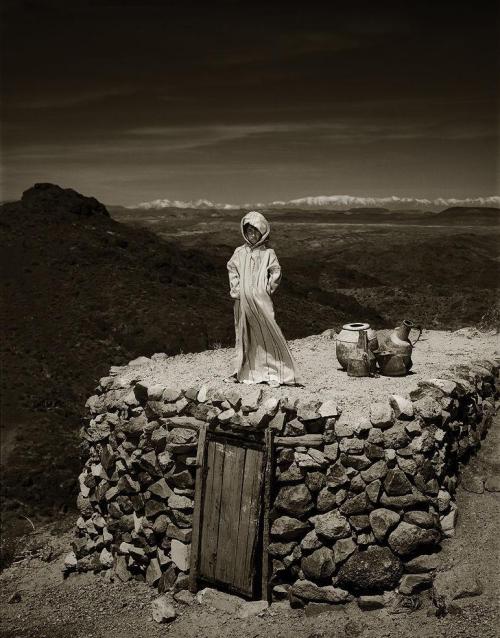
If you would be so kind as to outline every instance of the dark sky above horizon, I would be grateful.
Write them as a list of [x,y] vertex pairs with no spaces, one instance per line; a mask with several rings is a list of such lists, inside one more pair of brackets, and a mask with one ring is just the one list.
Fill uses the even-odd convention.
[[130,204],[157,198],[189,200],[199,198],[235,203],[288,199],[309,195],[453,197],[484,196],[498,194],[498,14],[495,1],[464,5],[454,2],[267,3],[132,2],[85,0],[5,1],[2,16],[2,199],[16,199],[36,181],[50,181],[95,196],[109,204]]

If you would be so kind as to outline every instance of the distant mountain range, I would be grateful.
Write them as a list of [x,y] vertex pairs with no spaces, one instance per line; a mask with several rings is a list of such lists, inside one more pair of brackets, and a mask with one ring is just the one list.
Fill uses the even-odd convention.
[[274,201],[266,203],[247,203],[239,205],[215,202],[205,199],[186,201],[163,199],[158,199],[147,202],[143,202],[129,208],[148,210],[165,208],[234,210],[245,209],[270,210],[276,209],[331,210],[373,209],[400,210],[438,211],[453,207],[472,207],[476,208],[489,207],[500,207],[500,196],[477,197],[461,199],[455,198],[440,198],[432,199],[390,196],[381,198],[373,197],[359,197],[347,195],[332,195],[330,196],[312,196],[284,201]]

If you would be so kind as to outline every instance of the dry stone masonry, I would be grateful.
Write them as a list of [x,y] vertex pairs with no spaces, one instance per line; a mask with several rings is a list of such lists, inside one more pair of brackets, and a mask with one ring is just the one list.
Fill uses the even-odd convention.
[[89,419],[82,431],[82,452],[86,463],[80,476],[79,515],[72,553],[66,559],[67,570],[113,570],[119,579],[144,579],[162,593],[187,589],[192,529],[198,431],[203,423],[218,431],[236,431],[258,440],[269,427],[275,434],[274,474],[270,523],[270,584],[273,600],[288,598],[293,604],[346,602],[356,596],[361,607],[369,609],[379,606],[382,592],[398,588],[400,594],[409,595],[431,586],[440,540],[453,536],[458,512],[454,499],[461,469],[486,433],[494,413],[499,360],[478,360],[455,367],[435,378],[419,381],[408,397],[394,395],[373,404],[363,418],[347,419],[333,400],[304,402],[273,398],[264,400],[259,386],[246,387],[240,392],[238,386],[176,388],[174,378],[171,386],[155,385],[127,373],[144,358],[122,368],[114,367],[87,403]]

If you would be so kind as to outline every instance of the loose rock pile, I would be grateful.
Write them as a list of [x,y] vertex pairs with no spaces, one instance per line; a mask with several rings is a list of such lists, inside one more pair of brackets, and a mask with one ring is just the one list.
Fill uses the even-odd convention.
[[86,402],[91,417],[82,431],[82,449],[86,462],[80,478],[79,517],[72,553],[66,559],[67,570],[113,570],[119,579],[142,578],[161,592],[185,590],[188,579],[198,432],[203,424],[217,431],[234,430],[258,440],[269,427],[275,434],[275,471],[270,527],[271,586],[273,599],[289,598],[297,606],[309,601],[334,603],[345,602],[355,595],[364,609],[379,605],[382,592],[399,587],[400,594],[411,595],[431,585],[440,539],[453,536],[458,511],[453,498],[461,467],[478,447],[489,426],[494,411],[499,361],[482,360],[455,367],[435,379],[420,381],[409,397],[392,395],[388,401],[372,403],[367,416],[351,421],[343,417],[334,400],[303,403],[271,398],[264,401],[259,386],[247,387],[242,395],[235,386],[182,389],[148,384],[116,367],[101,381],[96,394]]

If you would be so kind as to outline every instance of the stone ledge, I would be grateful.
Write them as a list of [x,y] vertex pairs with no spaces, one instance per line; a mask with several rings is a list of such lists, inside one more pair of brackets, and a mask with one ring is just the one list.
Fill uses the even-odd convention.
[[[453,498],[463,463],[478,448],[488,429],[496,405],[499,360],[472,357],[467,365],[463,360],[438,376],[415,379],[407,395],[378,396],[360,414],[341,410],[333,396],[306,400],[270,395],[259,387],[199,385],[183,389],[132,373],[145,362],[133,362],[126,370],[114,369],[100,383],[97,393],[86,403],[91,417],[82,431],[82,450],[86,463],[79,478],[81,491],[77,501],[81,512],[73,548],[77,560],[68,560],[68,569],[95,570],[114,568],[119,578],[143,578],[162,592],[187,587],[198,430],[206,422],[211,429],[260,439],[267,427],[276,434],[276,474],[271,526],[272,583],[277,600],[287,590],[294,599],[335,602],[348,600],[350,594],[375,594],[397,587],[404,570],[410,571],[418,557],[438,549],[441,538],[453,536],[457,513]],[[414,581],[427,582],[427,578],[405,579],[403,589]]]

